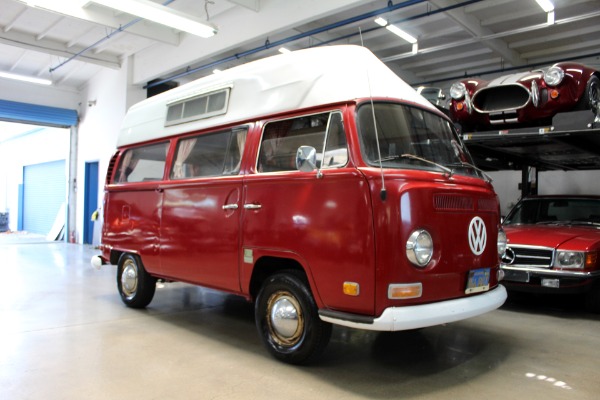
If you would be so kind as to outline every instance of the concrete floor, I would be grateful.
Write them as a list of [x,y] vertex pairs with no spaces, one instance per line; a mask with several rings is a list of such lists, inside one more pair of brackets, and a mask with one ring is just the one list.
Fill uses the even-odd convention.
[[375,333],[335,327],[332,339],[320,364],[303,367],[288,366],[272,359],[260,343],[253,321],[253,308],[242,299],[210,290],[179,284],[166,285],[158,290],[148,310],[131,310],[122,305],[116,290],[115,268],[108,266],[97,272],[88,265],[95,250],[85,246],[0,235],[0,266],[4,281],[0,290],[0,399],[345,399],[597,399],[600,395],[600,316],[579,311],[575,299],[555,299],[524,296],[513,298],[499,310],[465,321],[411,332]]

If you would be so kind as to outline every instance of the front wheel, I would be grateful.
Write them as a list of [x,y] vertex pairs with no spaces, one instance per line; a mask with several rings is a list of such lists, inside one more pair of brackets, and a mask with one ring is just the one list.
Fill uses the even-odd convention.
[[301,364],[306,363],[317,357],[324,349],[329,341],[331,334],[331,325],[320,320],[315,302],[303,274],[296,271],[287,271],[270,276],[264,283],[259,293],[255,306],[255,317],[257,328],[263,342],[272,355],[279,360],[293,364]]
[[585,92],[583,96],[580,100],[578,108],[585,110],[590,109],[596,115],[600,114],[600,79],[594,75],[589,79],[587,83]]
[[128,307],[135,308],[144,308],[151,302],[155,292],[156,286],[156,279],[147,273],[143,266],[141,260],[137,255],[129,254],[123,254],[119,261],[117,271],[117,282],[118,290],[122,300]]

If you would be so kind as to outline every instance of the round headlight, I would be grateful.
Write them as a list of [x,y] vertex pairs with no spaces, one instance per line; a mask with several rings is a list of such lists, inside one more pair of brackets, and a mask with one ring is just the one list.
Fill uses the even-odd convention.
[[452,85],[449,92],[450,92],[450,96],[455,100],[459,100],[463,99],[467,91],[465,84],[461,82],[457,82],[453,84]]
[[417,266],[422,267],[426,266],[432,258],[433,252],[433,242],[429,233],[424,230],[415,230],[410,236],[406,244],[406,255],[410,262]]
[[504,254],[506,250],[507,246],[507,237],[505,233],[501,227],[498,232],[497,246],[499,255],[501,258]]
[[553,66],[548,69],[544,74],[544,80],[548,86],[555,86],[561,83],[565,75],[563,70],[559,67]]

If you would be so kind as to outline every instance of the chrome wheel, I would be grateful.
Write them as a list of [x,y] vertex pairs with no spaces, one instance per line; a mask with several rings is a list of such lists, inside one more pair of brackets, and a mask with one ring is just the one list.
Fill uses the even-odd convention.
[[288,292],[282,291],[278,291],[270,296],[267,306],[268,314],[268,326],[273,339],[278,344],[284,346],[293,346],[298,343],[302,336],[304,328],[304,320],[301,307],[297,300]]
[[138,283],[138,272],[137,265],[131,260],[126,260],[123,266],[123,270],[121,275],[121,279],[122,291],[126,298],[130,299],[134,297],[137,291]]

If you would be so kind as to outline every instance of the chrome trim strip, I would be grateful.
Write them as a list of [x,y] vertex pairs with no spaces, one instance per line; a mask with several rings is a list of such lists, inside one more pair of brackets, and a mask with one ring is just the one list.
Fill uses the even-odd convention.
[[501,263],[500,267],[505,270],[509,270],[529,272],[535,276],[536,274],[543,275],[550,275],[566,277],[579,278],[587,278],[600,277],[600,270],[582,272],[572,271],[556,270],[552,269],[550,270],[540,269],[542,268],[517,267],[509,266]]

